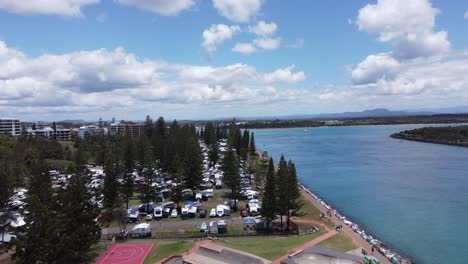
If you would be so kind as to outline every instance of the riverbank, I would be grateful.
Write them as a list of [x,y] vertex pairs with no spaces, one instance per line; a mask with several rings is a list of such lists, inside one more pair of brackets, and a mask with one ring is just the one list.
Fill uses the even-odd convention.
[[[300,184],[302,195],[324,214],[331,213],[331,217],[328,218],[337,226],[342,224],[342,228],[341,232],[352,239],[355,244],[361,247],[370,255],[372,255],[378,259],[381,263],[390,264],[394,263],[411,264],[411,260],[403,257],[390,248],[386,246],[382,241],[377,239],[365,232],[365,230],[361,228],[357,224],[350,221],[336,209],[333,208],[312,192],[308,188],[301,184]],[[376,250],[372,254],[372,248],[373,246]]]
[[400,139],[428,143],[448,145],[464,147],[468,147],[468,126],[456,126],[454,127],[428,127],[420,128],[412,130],[407,130],[392,134],[390,137]]

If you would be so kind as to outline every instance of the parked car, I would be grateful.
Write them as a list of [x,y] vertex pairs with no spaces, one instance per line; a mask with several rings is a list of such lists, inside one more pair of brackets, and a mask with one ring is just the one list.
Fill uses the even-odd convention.
[[136,208],[132,209],[129,209],[128,220],[129,223],[135,223],[139,221],[140,219],[140,215],[138,209],[134,209]]
[[171,213],[171,209],[169,208],[164,208],[162,212],[162,217],[165,218],[169,218]]
[[162,211],[163,211],[161,207],[156,207],[154,210],[154,218],[157,220],[161,219],[163,217],[162,213],[163,215]]
[[205,218],[207,214],[207,213],[206,209],[202,208],[201,207],[198,211],[198,214],[200,218]]
[[200,232],[206,233],[208,229],[207,223],[206,222],[202,222],[200,226]]
[[142,223],[133,227],[131,231],[131,237],[134,238],[147,237],[151,237],[151,231],[150,224],[148,223]]
[[218,233],[223,234],[221,233],[226,233],[227,231],[227,223],[223,220],[218,220],[217,226],[218,228]]
[[153,214],[147,214],[146,217],[146,221],[152,221],[153,219]]
[[171,214],[171,218],[177,218],[178,214],[177,209],[172,209]]
[[210,211],[210,215],[209,215],[211,218],[216,217],[216,209],[214,208],[213,207]]
[[222,217],[224,215],[224,211],[225,207],[224,205],[217,205],[216,210],[216,214],[218,217]]
[[188,218],[189,216],[189,207],[186,206],[182,208],[181,211],[181,216],[184,220],[184,218]]

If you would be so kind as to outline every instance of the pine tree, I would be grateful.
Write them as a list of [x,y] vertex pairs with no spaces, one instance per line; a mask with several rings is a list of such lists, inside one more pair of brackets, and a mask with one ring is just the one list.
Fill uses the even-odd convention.
[[60,239],[60,262],[67,263],[84,261],[83,257],[93,244],[97,243],[100,238],[100,229],[99,224],[96,220],[99,215],[99,209],[91,201],[92,195],[88,190],[87,186],[90,182],[89,174],[81,169],[78,163],[75,172],[69,180],[66,190],[62,191],[58,196],[59,204],[58,210],[60,215],[59,218],[60,220],[59,224],[60,234],[63,234]]
[[147,114],[144,128],[144,134],[149,140],[152,136],[153,128],[153,122],[150,116],[148,115]]
[[181,179],[183,179],[184,175],[184,169],[183,164],[179,162],[178,166],[177,167],[177,171],[175,175],[174,176],[173,184],[175,184],[174,188],[172,190],[172,201],[177,204],[177,208],[180,208],[180,202],[182,201],[183,195],[182,190],[183,192],[183,187]]
[[290,190],[287,188],[288,184],[288,168],[287,163],[285,160],[284,156],[282,154],[279,164],[277,179],[277,188],[276,186],[277,194],[277,201],[278,199],[277,206],[277,212],[280,216],[281,224],[282,229],[283,227],[283,216],[287,214],[289,202],[288,199],[289,194],[288,193]]
[[133,174],[135,165],[134,158],[133,142],[130,135],[127,132],[124,139],[124,152],[123,163],[124,169],[123,180],[122,189],[121,187],[123,199],[126,205],[127,210],[128,208],[130,199],[133,195],[133,189],[134,181]]
[[241,149],[240,154],[243,162],[245,162],[249,153],[249,152],[250,134],[248,130],[244,130],[243,133],[241,143]]
[[255,143],[254,132],[252,132],[250,138],[250,145],[249,147],[250,153],[253,157],[254,156],[256,155],[256,147]]
[[59,235],[57,231],[57,215],[54,209],[56,207],[51,186],[51,179],[46,165],[44,160],[33,160],[31,166],[33,174],[31,176],[25,210],[29,212],[25,216],[25,228],[27,232],[23,234],[19,234],[18,239],[16,243],[17,263],[52,263],[58,259],[59,251]]
[[299,187],[296,171],[295,164],[290,160],[288,163],[288,181],[287,185],[288,193],[288,198],[287,225],[287,229],[289,233],[291,211],[296,211],[300,209],[302,205],[299,201],[301,194]]
[[185,177],[184,182],[187,188],[194,190],[198,189],[201,183],[203,178],[202,173],[202,160],[200,147],[197,141],[192,137],[186,145],[185,153],[184,157],[185,171]]
[[142,172],[145,180],[141,193],[140,200],[148,207],[150,202],[154,200],[154,194],[153,190],[152,185],[155,179],[155,175],[154,170],[155,166],[155,162],[153,149],[151,145],[147,144],[144,148],[144,158],[142,166],[143,168]]
[[118,196],[119,185],[118,180],[119,174],[118,159],[116,158],[115,147],[111,147],[109,150],[104,168],[105,178],[104,176],[103,197],[103,204],[104,208],[108,209],[112,209]]
[[262,197],[262,203],[261,214],[267,223],[267,226],[270,227],[270,223],[276,218],[277,205],[276,194],[276,179],[274,163],[271,157],[268,166],[265,182],[265,186],[264,191]]
[[231,190],[229,197],[231,200],[235,200],[239,198],[241,189],[241,180],[239,172],[239,162],[234,151],[231,148],[226,154],[223,161],[222,168],[224,175],[224,182],[227,188]]
[[210,144],[208,156],[209,158],[210,165],[213,166],[219,161],[219,151],[218,146],[216,143],[211,145]]
[[[11,164],[14,164],[13,157],[13,147],[6,139],[3,135],[0,135],[0,169],[0,187],[0,212],[4,212],[8,212],[10,199],[13,194],[14,188],[14,184],[12,175],[14,171]],[[0,218],[0,222],[3,223],[6,221],[7,214],[5,213]],[[0,238],[0,241],[4,242],[4,234],[3,230],[4,226],[0,231],[2,234]]]

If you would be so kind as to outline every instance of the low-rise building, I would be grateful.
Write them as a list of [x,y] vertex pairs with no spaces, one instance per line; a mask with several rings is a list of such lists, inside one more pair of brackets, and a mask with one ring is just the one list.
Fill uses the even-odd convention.
[[77,133],[79,138],[84,139],[88,137],[93,136],[104,134],[104,129],[93,125],[91,126],[83,126],[78,129],[78,133]]
[[52,139],[54,138],[59,141],[71,141],[71,131],[70,129],[58,128],[54,131],[54,129],[50,127],[45,127],[45,128],[33,130],[31,128],[27,130],[27,133],[32,135],[36,137],[39,137]]
[[144,123],[125,122],[122,122],[118,123],[112,123],[109,127],[109,134],[112,135],[123,135],[128,132],[131,136],[133,138],[139,137],[143,132],[144,130]]
[[21,124],[19,120],[14,118],[0,118],[0,134],[10,134],[13,136],[17,136],[21,134]]

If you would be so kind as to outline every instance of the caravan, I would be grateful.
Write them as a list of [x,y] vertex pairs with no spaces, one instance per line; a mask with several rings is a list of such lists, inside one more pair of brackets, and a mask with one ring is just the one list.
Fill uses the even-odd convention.
[[148,223],[141,223],[143,224],[139,224],[133,227],[131,231],[131,236],[132,238],[151,237],[151,231],[150,224]]

